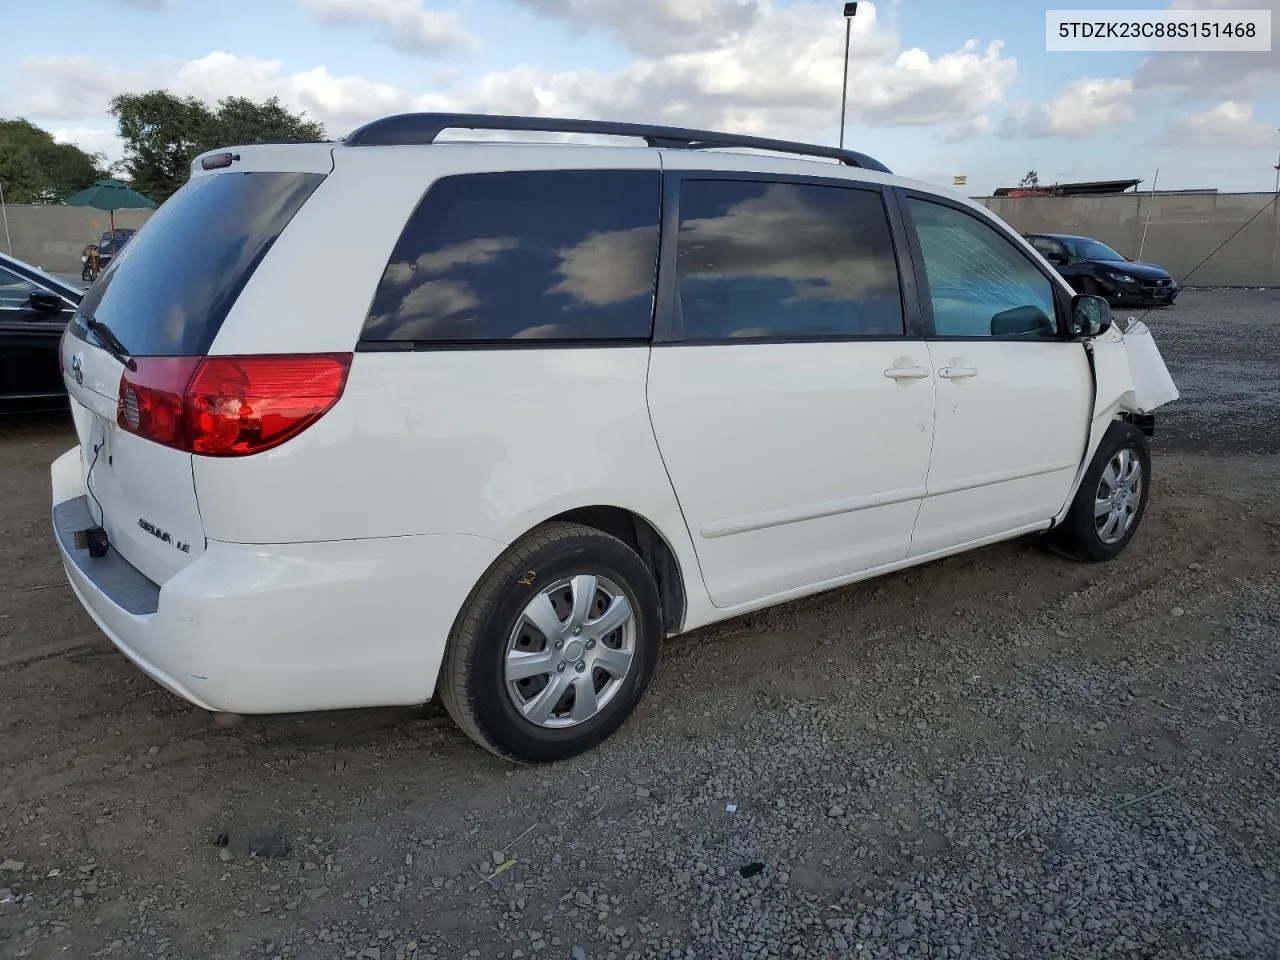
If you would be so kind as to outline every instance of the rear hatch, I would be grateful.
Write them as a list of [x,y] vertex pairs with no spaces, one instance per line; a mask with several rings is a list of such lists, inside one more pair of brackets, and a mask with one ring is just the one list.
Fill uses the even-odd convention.
[[[285,227],[324,179],[312,146],[309,172],[257,168],[250,147],[229,169],[196,175],[157,210],[87,293],[69,327],[61,349],[61,362],[80,447],[91,517],[105,528],[112,547],[150,579],[161,584],[202,554],[206,544],[193,481],[190,404],[184,411],[183,398],[238,296]],[[267,155],[277,161],[282,149],[277,147]]]

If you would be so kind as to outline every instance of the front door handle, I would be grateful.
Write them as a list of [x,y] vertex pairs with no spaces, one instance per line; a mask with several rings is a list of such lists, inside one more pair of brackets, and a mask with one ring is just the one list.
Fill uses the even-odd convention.
[[930,372],[928,368],[921,366],[897,366],[886,369],[884,373],[885,376],[896,380],[911,379],[924,379],[928,377]]
[[969,367],[943,367],[938,372],[939,377],[952,380],[969,378],[977,375],[979,371],[975,368]]

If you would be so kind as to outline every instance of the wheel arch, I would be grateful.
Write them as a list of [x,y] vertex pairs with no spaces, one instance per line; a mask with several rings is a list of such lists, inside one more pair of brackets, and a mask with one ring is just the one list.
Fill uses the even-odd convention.
[[633,510],[608,504],[596,504],[566,510],[545,519],[543,523],[557,521],[572,522],[596,529],[619,539],[636,551],[650,571],[657,585],[662,606],[664,635],[670,636],[682,631],[688,604],[684,575],[676,553],[669,541],[652,522]]

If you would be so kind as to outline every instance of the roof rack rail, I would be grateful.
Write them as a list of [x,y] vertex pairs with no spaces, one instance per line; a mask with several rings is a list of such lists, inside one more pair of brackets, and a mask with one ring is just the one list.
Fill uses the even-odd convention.
[[643,138],[648,146],[681,149],[743,148],[838,160],[846,165],[887,173],[892,171],[874,158],[855,151],[819,145],[685,128],[634,123],[575,119],[452,113],[423,113],[393,115],[369,122],[349,134],[343,142],[347,146],[425,145],[434,143],[442,132],[448,129],[465,129],[560,133]]

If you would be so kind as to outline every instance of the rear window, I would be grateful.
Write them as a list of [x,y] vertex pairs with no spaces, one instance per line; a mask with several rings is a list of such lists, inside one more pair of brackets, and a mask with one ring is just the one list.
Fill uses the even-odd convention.
[[443,178],[429,190],[409,219],[394,249],[372,303],[362,338],[366,344],[386,341],[449,344],[548,342],[646,341],[650,335],[657,264],[661,192],[658,171],[590,170],[468,174]]
[[120,255],[85,295],[75,326],[77,334],[84,336],[84,317],[105,323],[133,356],[196,356],[206,354],[235,300],[270,247],[323,179],[324,175],[284,172],[219,173],[193,179],[162,205],[139,232],[120,243]]

